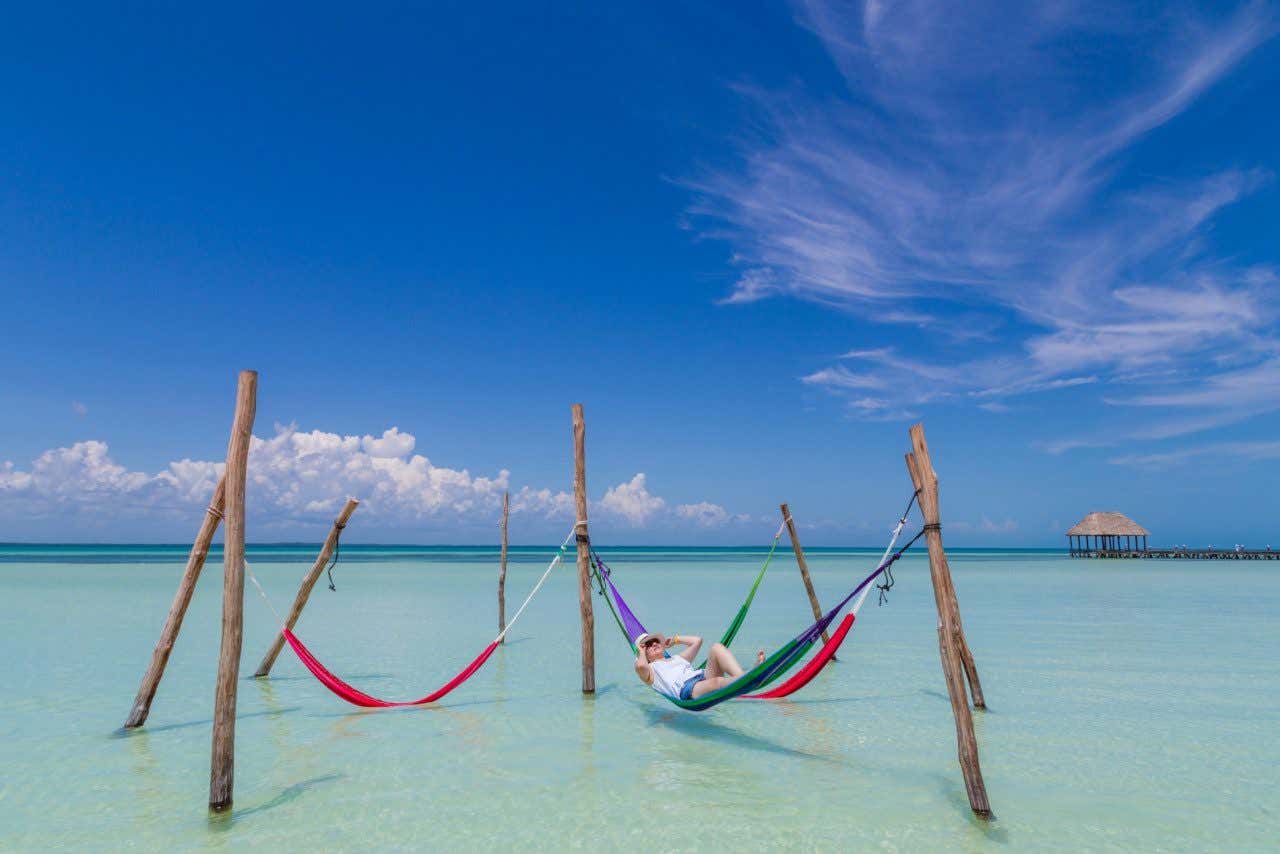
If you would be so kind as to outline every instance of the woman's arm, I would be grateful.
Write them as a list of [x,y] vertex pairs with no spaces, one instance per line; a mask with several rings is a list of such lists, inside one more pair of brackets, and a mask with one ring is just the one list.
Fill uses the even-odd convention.
[[639,649],[634,666],[635,671],[641,680],[647,685],[652,685],[652,673],[643,649]]
[[701,637],[696,636],[676,636],[680,643],[687,644],[687,648],[679,654],[692,664],[697,655],[703,642]]

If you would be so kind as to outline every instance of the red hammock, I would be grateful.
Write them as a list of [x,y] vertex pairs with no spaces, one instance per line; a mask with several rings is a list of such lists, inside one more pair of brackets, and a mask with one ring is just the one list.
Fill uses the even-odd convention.
[[319,662],[315,657],[289,629],[283,629],[283,636],[302,662],[313,675],[336,695],[352,704],[364,707],[379,708],[414,706],[433,702],[445,696],[472,676],[480,669],[498,646],[497,640],[490,643],[471,663],[452,679],[434,692],[418,700],[397,702],[381,700],[358,690],[335,675]]
[[830,639],[808,663],[778,687],[766,692],[742,696],[745,699],[775,699],[788,696],[806,686],[834,656],[851,629],[856,616],[851,613],[845,616],[836,631]]

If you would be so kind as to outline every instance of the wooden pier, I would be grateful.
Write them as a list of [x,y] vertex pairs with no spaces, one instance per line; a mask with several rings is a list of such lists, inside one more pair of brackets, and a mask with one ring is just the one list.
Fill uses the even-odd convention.
[[1228,560],[1269,560],[1280,559],[1280,552],[1269,550],[1254,550],[1175,548],[1150,548],[1129,550],[1125,549],[1082,549],[1076,548],[1071,550],[1070,556],[1077,558],[1132,558],[1136,559],[1149,558],[1175,559]]
[[1146,558],[1214,560],[1267,560],[1280,559],[1280,552],[1273,552],[1269,544],[1264,551],[1239,547],[1228,549],[1174,547],[1170,548],[1151,548],[1147,546],[1148,531],[1122,514],[1114,511],[1091,512],[1068,531],[1069,555],[1074,558],[1118,558],[1139,559]]

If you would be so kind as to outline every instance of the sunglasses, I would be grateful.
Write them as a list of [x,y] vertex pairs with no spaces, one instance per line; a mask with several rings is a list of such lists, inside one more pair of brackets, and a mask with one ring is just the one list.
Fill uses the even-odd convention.
[[645,641],[643,645],[646,648],[652,645],[661,643],[660,639],[654,638]]

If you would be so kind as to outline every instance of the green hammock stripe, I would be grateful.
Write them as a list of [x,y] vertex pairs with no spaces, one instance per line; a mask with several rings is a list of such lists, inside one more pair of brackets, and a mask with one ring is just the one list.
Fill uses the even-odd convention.
[[[755,580],[745,600],[721,638],[720,642],[727,647],[731,645],[744,622],[750,608],[780,541],[780,535],[774,541],[764,563]],[[696,666],[700,669],[705,668],[706,659]]]
[[[747,692],[761,689],[782,677],[799,662],[813,645],[814,641],[801,644],[793,639],[741,677],[723,688],[689,701],[663,696],[675,705],[688,710],[697,711]],[[780,540],[780,537],[775,539],[766,559],[745,600],[720,641],[726,646],[730,644],[742,626]],[[603,594],[622,637],[634,654],[638,655],[638,651],[623,624],[607,589]],[[753,674],[766,670],[784,657],[794,652],[794,657],[759,685],[754,684]],[[593,561],[591,565],[593,574],[602,588],[607,587]],[[705,658],[696,668],[704,670],[706,663]]]
[[804,656],[799,647],[809,647],[812,643],[802,643],[797,639],[793,639],[753,668],[725,687],[691,700],[683,700],[662,695],[676,706],[689,710],[697,711],[756,689],[761,686],[755,683],[759,674],[774,666],[784,658],[794,654],[797,661]]

